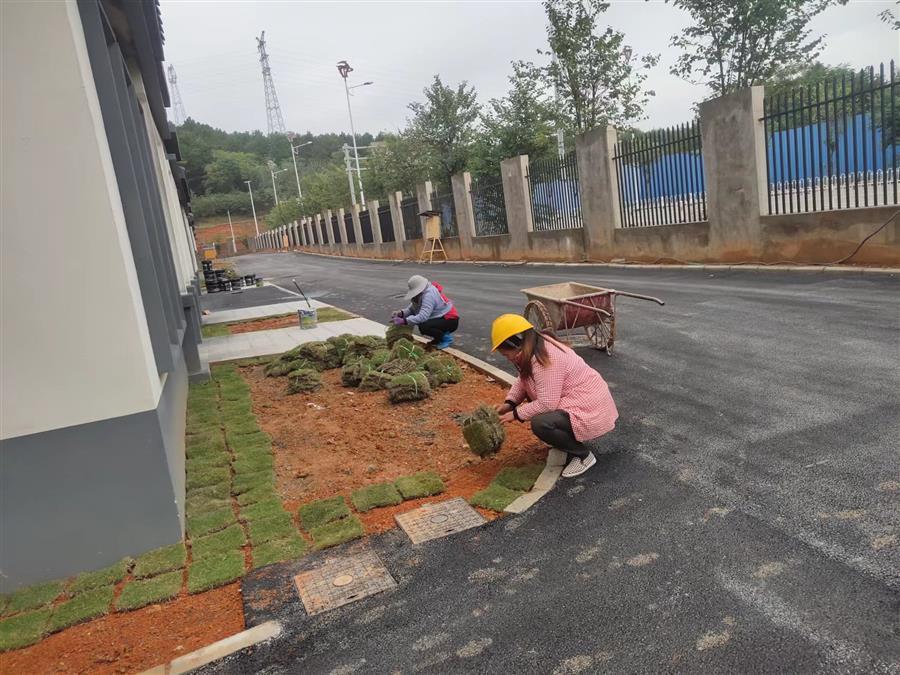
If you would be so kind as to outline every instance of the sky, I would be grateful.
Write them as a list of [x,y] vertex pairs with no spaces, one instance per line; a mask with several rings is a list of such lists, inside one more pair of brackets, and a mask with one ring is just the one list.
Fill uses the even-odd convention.
[[[545,18],[540,2],[457,1],[453,2],[347,2],[163,0],[161,6],[167,62],[174,65],[186,115],[227,131],[266,129],[265,99],[255,37],[264,29],[273,77],[287,129],[299,132],[347,132],[349,125],[343,83],[334,64],[346,59],[353,68],[350,83],[374,82],[356,90],[351,98],[356,132],[396,131],[406,125],[409,101],[422,100],[422,89],[439,73],[445,83],[455,84],[465,79],[474,86],[482,103],[506,94],[511,60],[542,60],[535,52],[546,45]],[[671,36],[689,23],[684,12],[660,1],[614,0],[604,17],[613,28],[623,31],[636,56],[654,52],[662,56],[644,84],[656,92],[637,127],[651,129],[689,121],[693,104],[708,97],[703,87],[692,85],[668,73],[678,54],[668,43]],[[850,0],[849,5],[832,7],[812,21],[812,30],[826,35],[826,46],[818,60],[828,64],[847,63],[854,67],[872,66],[900,56],[900,36],[878,20],[878,13],[893,5],[893,0]]]

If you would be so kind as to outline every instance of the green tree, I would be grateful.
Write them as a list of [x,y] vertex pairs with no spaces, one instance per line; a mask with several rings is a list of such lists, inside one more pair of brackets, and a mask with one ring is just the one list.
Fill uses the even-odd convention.
[[786,68],[795,68],[814,61],[824,45],[824,38],[813,34],[808,26],[811,20],[835,0],[666,0],[691,14],[692,23],[671,39],[671,44],[683,52],[670,70],[673,74],[695,83],[705,84],[716,97],[743,88],[764,83]]
[[432,153],[407,133],[386,135],[376,143],[368,156],[367,165],[368,170],[364,175],[364,184],[367,194],[377,198],[383,198],[391,191],[400,191],[414,195],[416,185],[430,179],[437,167],[437,163]]
[[301,176],[301,184],[303,192],[303,198],[300,211],[305,214],[311,214],[352,204],[346,171],[340,165],[330,165],[322,168],[318,171]]
[[274,206],[265,217],[265,221],[269,229],[285,225],[299,219],[303,213],[301,205],[296,199],[289,199],[287,200],[281,200],[278,205]]
[[425,101],[410,103],[408,107],[413,113],[409,129],[411,138],[434,156],[441,175],[439,177],[445,188],[449,187],[451,176],[465,169],[476,131],[479,109],[474,88],[464,81],[455,88],[443,84],[440,76],[436,75],[431,85],[423,90]]

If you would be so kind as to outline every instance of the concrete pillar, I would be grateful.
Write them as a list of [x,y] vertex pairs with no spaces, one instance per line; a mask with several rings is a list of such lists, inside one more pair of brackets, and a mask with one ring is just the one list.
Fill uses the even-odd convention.
[[501,161],[501,173],[509,232],[511,239],[511,246],[516,256],[525,252],[529,246],[528,235],[534,230],[532,208],[527,176],[529,160],[527,155],[521,155]]
[[296,220],[290,223],[289,228],[289,244],[292,249],[297,247],[299,242],[297,230],[298,224]]
[[382,237],[380,225],[380,218],[378,212],[379,204],[379,200],[372,200],[368,202],[367,207],[369,213],[373,236],[373,242],[380,247],[382,243]]
[[617,130],[613,127],[598,127],[576,137],[576,158],[579,181],[579,196],[584,222],[584,240],[585,254],[587,258],[609,258],[612,250],[614,230],[621,227],[619,197],[613,154],[617,140]]
[[326,240],[324,237],[322,222],[322,218],[321,214],[315,214],[315,221],[316,233],[318,237],[319,247],[322,248],[325,244]]
[[361,224],[359,216],[360,209],[358,204],[353,204],[351,207],[351,214],[357,248],[361,247],[363,244],[363,238]]
[[724,261],[757,259],[762,252],[761,214],[765,212],[767,195],[765,137],[762,123],[764,88],[760,86],[740,90],[734,93],[704,102],[700,106],[701,137],[707,195],[707,210],[710,227],[709,247]]
[[395,248],[402,254],[404,249],[405,233],[401,205],[403,196],[401,191],[388,193],[388,201],[392,217],[395,242]]
[[342,243],[342,250],[346,250],[348,247],[348,239],[345,220],[345,210],[342,208],[337,209],[338,225]]
[[471,256],[472,248],[472,241],[475,236],[475,228],[474,211],[471,196],[471,176],[469,172],[465,172],[452,176],[451,181],[455,207],[461,257],[463,259],[467,259]]
[[424,183],[416,186],[416,193],[418,204],[419,212],[430,210],[432,210],[432,203],[431,199],[433,191],[432,181],[427,181]]
[[321,216],[322,220],[322,226],[324,230],[325,236],[324,240],[330,248],[334,248],[334,241],[333,232],[331,224],[331,210],[329,209],[323,212]]

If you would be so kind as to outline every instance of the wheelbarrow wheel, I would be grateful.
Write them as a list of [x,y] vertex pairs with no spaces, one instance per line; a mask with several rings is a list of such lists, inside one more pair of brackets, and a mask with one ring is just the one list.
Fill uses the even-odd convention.
[[539,301],[534,300],[527,303],[522,314],[538,331],[549,335],[556,338],[556,334],[555,327],[548,311],[544,304]]
[[587,336],[592,346],[597,349],[606,351],[607,354],[611,356],[613,347],[615,340],[615,326],[613,317],[601,317],[597,323],[590,326],[586,327]]

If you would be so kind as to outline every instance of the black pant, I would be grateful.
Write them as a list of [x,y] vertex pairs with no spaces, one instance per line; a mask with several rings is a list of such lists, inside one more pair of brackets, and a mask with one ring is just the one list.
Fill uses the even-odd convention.
[[534,416],[531,420],[531,429],[538,438],[552,446],[575,456],[582,458],[586,457],[591,451],[587,447],[575,438],[572,428],[569,414],[561,409]]
[[419,330],[422,335],[430,337],[437,341],[441,340],[446,333],[451,333],[457,330],[459,323],[459,318],[446,319],[446,316],[427,320],[419,324]]

